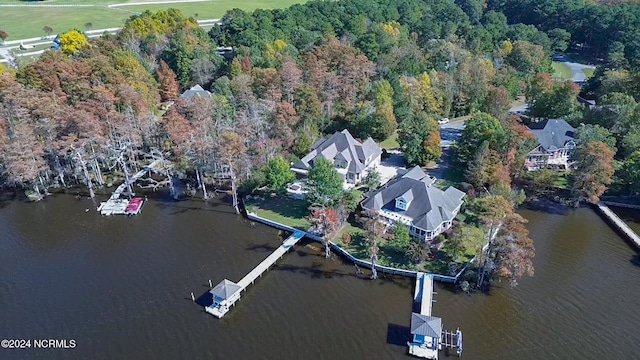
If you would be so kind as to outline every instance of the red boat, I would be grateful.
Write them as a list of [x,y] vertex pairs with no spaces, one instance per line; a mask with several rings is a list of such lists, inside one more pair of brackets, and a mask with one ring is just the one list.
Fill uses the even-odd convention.
[[144,201],[144,199],[140,197],[134,197],[129,203],[125,210],[125,213],[129,215],[136,214],[138,214],[140,211]]

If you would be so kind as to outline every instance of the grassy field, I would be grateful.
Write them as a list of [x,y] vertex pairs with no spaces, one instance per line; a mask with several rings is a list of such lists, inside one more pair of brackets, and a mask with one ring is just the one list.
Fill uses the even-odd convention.
[[391,150],[398,149],[400,146],[398,142],[398,134],[396,130],[389,138],[385,140],[380,143],[381,148],[388,150]]
[[[98,29],[116,27],[121,27],[126,19],[136,13],[147,10],[154,11],[171,8],[176,8],[180,10],[187,16],[194,16],[198,14],[197,19],[221,18],[228,9],[239,8],[250,11],[260,8],[266,9],[283,8],[298,3],[303,3],[307,0],[221,0],[201,2],[126,6],[118,8],[109,8],[103,7],[109,4],[134,2],[141,2],[134,0],[115,1],[111,0],[94,0],[90,1],[74,0],[56,0],[50,1],[37,2],[37,4],[66,5],[75,4],[96,5],[96,7],[63,8],[47,7],[4,7],[0,8],[2,15],[0,22],[0,29],[10,33],[6,41],[42,36],[46,34],[41,30],[45,26],[51,26],[56,34],[75,28],[84,31],[86,23],[92,23],[92,29]],[[25,4],[25,1],[9,0],[0,0],[0,4]]]
[[16,8],[0,8],[2,15],[2,19],[0,23],[0,28],[9,33],[7,41],[42,36],[46,35],[42,29],[45,26],[53,27],[54,33],[61,33],[74,28],[82,31],[86,30],[84,24],[91,22],[94,29],[117,27],[121,27],[126,19],[133,14],[116,10],[101,8]]
[[219,1],[195,3],[174,4],[152,5],[128,6],[122,8],[129,10],[141,12],[145,10],[149,10],[153,12],[163,9],[174,8],[181,10],[184,15],[194,17],[198,14],[197,19],[205,19],[220,18],[224,15],[226,11],[236,8],[240,8],[246,11],[252,11],[256,9],[264,9],[285,8],[298,3],[304,3],[304,0],[217,0]]
[[559,78],[566,79],[570,79],[574,76],[570,68],[565,64],[561,62],[557,62],[553,61],[552,64],[554,71],[554,77]]
[[246,202],[247,210],[255,212],[259,216],[300,230],[307,231],[311,225],[307,218],[308,211],[306,202],[303,200],[298,200],[283,196],[272,198],[265,196],[263,200],[254,200]]
[[587,78],[591,78],[593,76],[595,69],[584,69],[581,71],[585,74]]

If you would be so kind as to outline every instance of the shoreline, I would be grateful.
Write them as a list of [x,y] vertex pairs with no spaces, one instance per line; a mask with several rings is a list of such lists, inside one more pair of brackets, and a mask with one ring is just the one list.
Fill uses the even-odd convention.
[[[416,271],[390,267],[376,264],[374,268],[378,271],[389,274],[415,278],[421,273],[432,275],[434,279],[441,282],[456,283],[462,274],[466,271],[468,267],[477,257],[473,257],[455,276],[450,276],[425,272],[423,271]],[[291,232],[302,231],[292,227],[267,219],[261,217],[245,209],[246,217],[250,220],[254,221],[282,230]],[[330,240],[329,242],[330,247],[337,253],[359,266],[362,266],[371,269],[372,267],[372,262],[356,258],[341,247]],[[305,237],[318,242],[322,242],[321,238],[314,234],[304,231]]]

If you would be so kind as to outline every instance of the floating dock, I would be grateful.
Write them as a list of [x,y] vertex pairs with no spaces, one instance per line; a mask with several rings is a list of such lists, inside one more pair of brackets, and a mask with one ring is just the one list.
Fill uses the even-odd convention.
[[409,350],[409,354],[419,357],[428,359],[437,360],[440,351],[443,347],[456,349],[457,354],[460,356],[462,352],[462,332],[458,329],[454,332],[443,330],[442,318],[432,316],[433,290],[433,276],[429,274],[418,273],[416,280],[416,287],[414,295],[414,304],[420,304],[419,313],[412,313],[411,320],[411,327],[412,341],[407,343]]
[[141,198],[126,199],[120,198],[124,190],[147,173],[152,171],[163,161],[159,160],[155,160],[147,166],[135,174],[118,187],[112,194],[110,198],[105,202],[101,202],[97,210],[99,212],[103,215],[134,215],[139,213],[145,200]]
[[240,299],[241,293],[243,291],[274,264],[279,259],[295,245],[304,236],[304,232],[300,231],[296,231],[291,235],[285,241],[264,260],[260,263],[239,281],[235,283],[229,280],[225,279],[212,288],[210,292],[213,297],[213,303],[205,308],[206,312],[215,316],[218,318],[222,318],[236,302]]

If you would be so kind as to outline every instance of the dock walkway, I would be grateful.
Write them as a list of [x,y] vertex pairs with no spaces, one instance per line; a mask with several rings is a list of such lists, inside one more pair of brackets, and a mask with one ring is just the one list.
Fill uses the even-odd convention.
[[205,311],[219,318],[224,316],[240,297],[241,292],[246,290],[246,288],[265,272],[279,259],[300,240],[304,237],[305,233],[301,231],[296,231],[291,235],[285,241],[266,258],[240,280],[236,284],[226,279],[225,279],[217,285],[210,291],[213,296],[213,304],[205,307]]
[[462,350],[462,333],[459,329],[454,332],[443,329],[441,318],[432,316],[432,307],[434,291],[433,283],[434,279],[433,275],[418,272],[416,279],[416,287],[414,295],[414,304],[420,304],[420,308],[418,313],[412,313],[410,330],[413,337],[413,341],[408,342],[409,354],[415,356],[432,360],[438,360],[439,351],[443,348],[451,348],[456,349],[457,354],[461,356]]
[[599,202],[595,204],[595,205],[604,216],[620,231],[626,235],[628,239],[634,243],[637,248],[640,248],[640,237],[603,202]]
[[154,170],[156,166],[162,162],[162,160],[154,160],[154,161],[135,174],[118,187],[112,194],[109,200],[115,200],[119,198],[126,188],[138,180],[148,172]]
[[106,202],[101,202],[100,206],[96,209],[103,215],[116,215],[127,214],[127,208],[131,202],[127,199],[122,199],[120,198],[126,188],[138,180],[148,172],[155,170],[158,165],[162,163],[162,160],[155,160],[125,181],[120,186],[119,185]]

